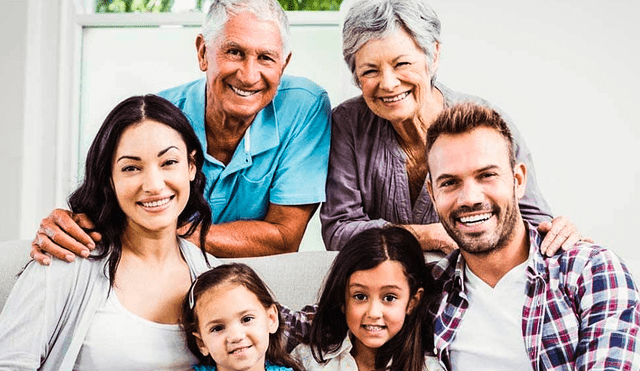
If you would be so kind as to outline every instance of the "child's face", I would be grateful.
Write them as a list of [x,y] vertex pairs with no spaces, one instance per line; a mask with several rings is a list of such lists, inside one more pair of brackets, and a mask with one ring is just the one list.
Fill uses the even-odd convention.
[[210,355],[217,364],[217,369],[221,371],[236,370],[259,370],[264,371],[265,356],[269,343],[269,334],[275,333],[279,324],[276,306],[265,308],[254,294],[242,285],[229,283],[207,291],[198,299],[195,309],[199,324],[198,332],[194,334],[201,352],[205,356]]
[[403,325],[406,316],[419,301],[423,290],[419,289],[415,295],[411,296],[409,284],[401,264],[396,261],[387,260],[373,269],[357,271],[352,274],[347,282],[345,314],[348,327],[356,339],[354,346],[359,356],[373,353],[399,332]]

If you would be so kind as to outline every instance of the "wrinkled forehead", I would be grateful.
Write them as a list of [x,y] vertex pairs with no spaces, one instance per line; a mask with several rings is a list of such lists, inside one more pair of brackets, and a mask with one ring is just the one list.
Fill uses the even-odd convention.
[[458,134],[442,134],[437,138],[428,154],[428,166],[431,179],[434,180],[443,174],[457,176],[472,173],[491,166],[508,169],[510,168],[509,147],[507,141],[500,133],[493,129],[485,127],[479,127],[467,132]]

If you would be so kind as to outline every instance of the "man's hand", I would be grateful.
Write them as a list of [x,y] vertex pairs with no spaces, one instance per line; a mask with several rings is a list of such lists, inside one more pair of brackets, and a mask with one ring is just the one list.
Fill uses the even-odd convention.
[[413,233],[418,240],[424,251],[441,251],[448,254],[458,248],[456,243],[448,234],[441,223],[423,224],[400,225],[403,227]]
[[570,221],[566,216],[558,216],[550,222],[548,221],[542,222],[538,227],[538,231],[542,234],[546,234],[540,247],[541,253],[547,256],[553,256],[560,247],[567,250],[574,246],[577,242],[582,241],[593,243],[594,242],[591,238],[583,237],[574,225]]
[[[100,241],[102,236],[97,232],[91,230],[96,228],[85,214],[74,214],[68,210],[56,209],[49,216],[42,220],[40,227],[31,245],[31,257],[39,263],[43,265],[50,265],[50,258],[49,254],[59,259],[69,262],[75,260],[75,254],[86,258],[95,247],[95,242]],[[85,230],[91,231],[88,235]]]

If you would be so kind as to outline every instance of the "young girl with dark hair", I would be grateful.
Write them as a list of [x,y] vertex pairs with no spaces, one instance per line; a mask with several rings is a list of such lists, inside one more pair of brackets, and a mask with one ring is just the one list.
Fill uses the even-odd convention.
[[308,371],[358,370],[363,371],[377,370],[404,371],[442,370],[436,358],[429,355],[427,349],[433,349],[433,332],[428,317],[428,307],[437,293],[426,267],[423,252],[418,242],[412,234],[402,227],[368,229],[353,237],[342,249],[336,257],[326,281],[311,328],[310,343],[298,346],[293,353],[294,357],[300,360]]
[[195,371],[302,371],[298,363],[286,352],[283,335],[284,325],[277,304],[266,285],[252,269],[244,264],[235,263],[219,266],[202,274],[193,284],[183,303],[182,321],[189,349],[197,356],[201,364],[194,367]]
[[189,352],[179,322],[182,301],[195,277],[210,267],[205,252],[178,235],[178,228],[189,225],[187,235],[201,227],[201,246],[211,221],[209,207],[203,197],[205,178],[201,171],[204,158],[201,146],[186,117],[172,103],[153,95],[127,98],[111,111],[99,130],[87,155],[84,181],[68,200],[73,213],[85,213],[95,223],[95,230],[103,236],[91,257],[67,263],[53,258],[50,266],[29,263],[16,283],[0,317],[0,368],[15,370],[186,370],[198,361]]

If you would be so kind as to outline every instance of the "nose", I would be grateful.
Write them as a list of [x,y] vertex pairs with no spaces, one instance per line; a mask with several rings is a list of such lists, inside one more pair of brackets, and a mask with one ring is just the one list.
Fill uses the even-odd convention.
[[369,318],[378,318],[382,317],[382,303],[379,302],[381,301],[375,300],[371,300],[367,309],[367,313],[366,313]]
[[245,331],[243,327],[239,324],[235,324],[237,325],[232,325],[228,330],[227,342],[230,343],[237,343],[244,339],[245,335]]
[[164,189],[165,183],[164,179],[161,172],[159,168],[147,168],[144,173],[143,186],[143,191],[147,193],[155,194],[159,192]]
[[481,185],[474,181],[466,181],[461,188],[458,200],[459,205],[462,206],[462,205],[471,206],[483,203],[484,199],[484,193],[482,189]]
[[381,72],[380,88],[387,91],[393,91],[400,83],[400,82],[395,73],[395,72],[389,69],[383,69]]
[[249,86],[253,85],[259,81],[260,77],[260,71],[258,63],[256,58],[251,57],[247,57],[243,62],[237,74],[238,78],[244,85]]

